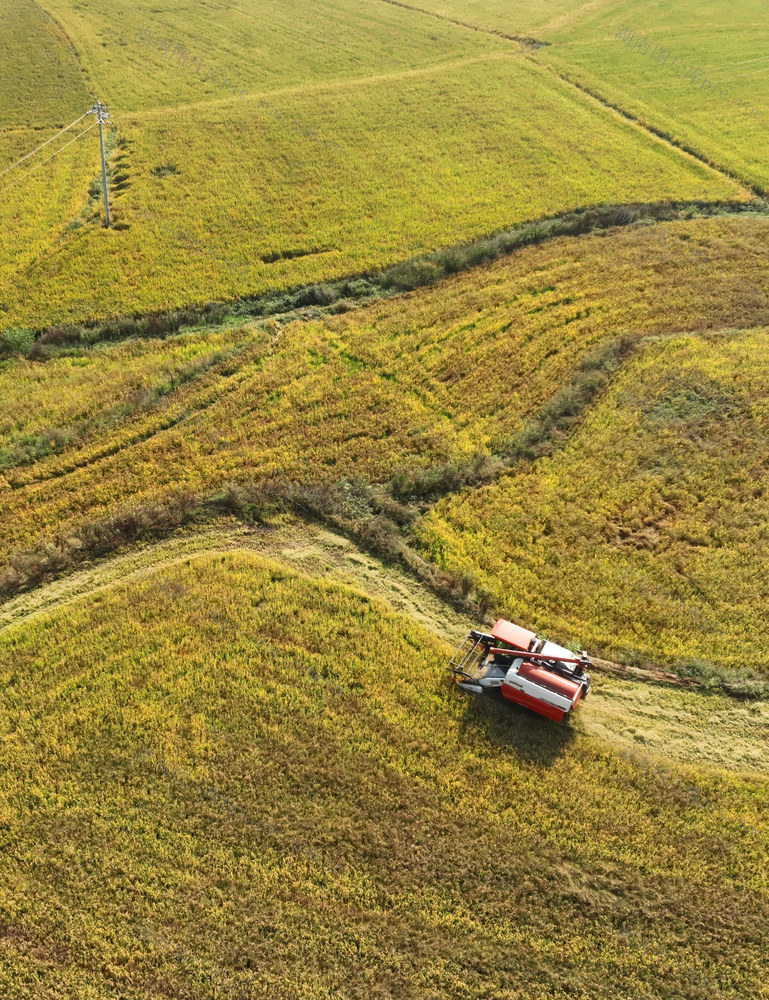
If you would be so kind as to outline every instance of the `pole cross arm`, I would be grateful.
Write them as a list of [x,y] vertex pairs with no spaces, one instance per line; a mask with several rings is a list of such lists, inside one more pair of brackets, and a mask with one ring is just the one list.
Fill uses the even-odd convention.
[[90,114],[95,114],[98,122],[102,123],[110,118],[105,106],[98,100],[87,113]]

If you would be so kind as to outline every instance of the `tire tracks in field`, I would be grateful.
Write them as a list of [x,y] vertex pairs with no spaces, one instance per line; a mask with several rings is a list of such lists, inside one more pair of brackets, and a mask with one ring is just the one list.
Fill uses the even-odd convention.
[[379,0],[391,5],[438,19],[464,28],[515,42],[527,48],[537,48],[550,45],[552,43],[527,36],[508,34],[502,31],[473,24],[413,5],[406,3],[401,0]]
[[579,20],[581,15],[589,14],[603,7],[610,6],[614,0],[591,0],[591,1],[576,9],[561,16],[550,22],[542,26],[537,30],[546,31],[556,30],[576,20]]
[[518,58],[522,51],[509,48],[494,52],[452,59],[430,65],[405,68],[383,73],[374,73],[355,77],[321,80],[271,89],[250,92],[244,97],[226,97],[151,108],[151,109],[122,112],[138,120],[159,119],[165,118],[170,110],[175,112],[175,120],[185,122],[184,113],[188,111],[212,111],[212,116],[209,121],[196,116],[195,122],[220,125],[222,120],[216,113],[217,108],[243,103],[251,103],[267,97],[305,96],[355,89],[368,85],[432,75],[459,68],[494,61]]
[[[212,375],[218,376],[224,381],[213,386],[203,386],[203,390],[210,389],[203,399],[191,402],[180,414],[157,426],[138,431],[134,434],[87,454],[70,453],[70,461],[60,463],[58,468],[54,467],[47,474],[14,482],[6,476],[7,485],[12,490],[17,491],[35,487],[55,481],[97,464],[118,454],[143,444],[160,434],[181,426],[192,415],[199,415],[218,403],[237,390],[243,382],[253,375],[248,364],[258,364],[264,357],[258,353],[260,346],[246,341],[238,351],[204,371],[198,377],[202,379]],[[244,363],[236,371],[229,374],[217,371],[248,352],[249,348],[253,348],[254,357],[244,359]],[[196,377],[189,382],[194,391],[195,387]],[[64,458],[66,454],[56,457]]]
[[[202,386],[204,396],[196,403],[192,402],[180,417],[170,419],[152,428],[144,428],[85,454],[75,450],[50,457],[50,468],[36,468],[44,474],[24,476],[20,472],[28,466],[17,466],[6,471],[3,477],[8,489],[19,492],[58,480],[104,461],[119,453],[141,445],[156,436],[183,424],[193,410],[196,416],[220,402],[240,387],[241,383],[251,377],[248,365],[260,362],[271,355],[277,343],[274,337],[268,345],[255,344],[250,336],[241,341],[231,355],[207,369],[200,377],[220,376],[223,381],[215,386]],[[260,323],[286,316],[302,321],[320,317],[301,314],[303,310],[283,310],[276,313],[252,318],[242,315],[243,327],[258,329]],[[611,228],[625,228],[637,224],[638,220],[628,217],[627,221],[607,220],[605,225],[594,224],[594,231],[605,231]],[[501,256],[511,256],[529,246],[565,237],[563,232],[555,231],[534,244],[524,243],[506,252]],[[385,289],[374,300],[410,294],[430,285],[393,291]],[[236,371],[227,373],[226,369],[236,357],[240,362]],[[367,295],[354,308],[363,309],[372,301]],[[481,261],[466,269],[470,271],[487,265],[487,261]],[[318,309],[321,315],[335,308],[333,303],[329,307]],[[643,215],[655,222],[672,220]],[[527,224],[534,225],[549,220],[545,218]],[[569,217],[574,213],[565,213],[555,219]],[[526,229],[525,223],[510,231]],[[355,279],[358,275],[343,279],[342,283]],[[425,259],[421,255],[408,261]],[[448,280],[449,274],[439,280]],[[18,471],[18,477],[14,480],[14,473]],[[713,217],[704,212],[703,217]],[[677,211],[672,218],[679,218]],[[34,473],[37,463],[31,467]]]

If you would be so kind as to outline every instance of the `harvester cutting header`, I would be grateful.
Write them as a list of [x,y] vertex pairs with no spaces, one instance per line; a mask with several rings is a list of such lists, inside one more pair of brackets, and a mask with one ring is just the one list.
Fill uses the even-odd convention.
[[460,688],[479,694],[498,689],[504,697],[555,721],[560,721],[575,708],[580,698],[586,697],[590,686],[590,676],[584,671],[592,664],[584,651],[576,654],[508,621],[499,619],[489,635],[473,630],[460,644],[448,665]]

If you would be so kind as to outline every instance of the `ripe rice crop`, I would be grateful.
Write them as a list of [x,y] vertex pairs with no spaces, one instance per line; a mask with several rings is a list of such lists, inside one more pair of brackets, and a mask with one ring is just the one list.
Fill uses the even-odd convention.
[[[680,0],[668,9],[657,5],[624,0],[615,5],[587,5],[543,35],[553,44],[536,52],[537,59],[554,67],[565,76],[635,116],[643,125],[654,129],[761,192],[769,192],[769,133],[762,119],[769,97],[769,78],[766,74],[766,55],[762,41],[769,23],[769,8],[760,0],[741,0],[738,18],[733,5],[719,2],[711,6],[703,20],[700,0]],[[634,32],[652,47],[659,45],[674,59],[693,68],[688,78],[674,76],[666,66],[627,49],[615,38],[619,30]],[[704,77],[712,86],[706,90],[693,85]]]
[[[0,633],[0,752],[4,945],[0,959],[0,991],[16,1000],[62,995],[238,995],[313,1000],[342,995],[361,1000],[380,993],[407,1000],[488,996],[568,1000],[575,981],[594,1000],[658,993],[696,1000],[706,979],[741,996],[760,997],[769,914],[765,889],[767,778],[671,762],[667,766],[721,806],[718,814],[683,802],[647,773],[576,727],[557,727],[516,707],[470,701],[441,677],[449,650],[423,629],[357,592],[292,573],[278,564],[244,553],[199,556],[163,570],[181,589],[225,611],[240,627],[229,633],[141,583],[131,581],[99,591]],[[272,665],[264,642],[340,678],[342,691]],[[677,694],[677,710],[698,733],[712,738],[709,708],[692,692]],[[759,828],[758,839],[739,831],[742,822]],[[681,929],[696,924],[700,933],[682,940]]]
[[[769,462],[769,399],[765,377],[765,330],[700,337],[672,337],[650,344],[620,377],[618,394],[609,393],[562,451],[487,488],[443,500],[423,521],[420,532],[425,552],[450,571],[471,573],[494,594],[506,617],[532,616],[539,627],[574,638],[580,647],[600,649],[625,663],[635,658],[676,665],[706,679],[716,663],[749,673],[769,672],[769,651],[764,624],[769,614],[769,598],[761,567],[769,564]],[[622,403],[627,386],[646,400],[642,409]],[[696,445],[695,434],[722,445],[706,450]]]
[[[20,187],[20,197],[0,206],[0,229],[20,214],[22,234],[28,229],[39,242],[27,253],[0,247],[0,327],[42,327],[49,323],[163,309],[285,289],[362,272],[579,205],[647,200],[745,200],[748,195],[737,185],[649,137],[514,53],[500,52],[359,82],[354,88],[345,82],[285,91],[280,102],[287,116],[335,138],[346,148],[344,158],[286,128],[259,108],[259,96],[188,108],[115,115],[119,136],[112,162],[120,187],[112,197],[113,230],[104,229],[99,201],[88,202],[88,186],[98,175],[98,153],[95,148],[64,176],[57,159]],[[245,265],[240,278],[141,219],[152,212],[167,225]],[[43,187],[53,176],[55,189],[70,192],[43,232],[35,218]],[[574,150],[568,173],[560,165],[564,141]],[[510,94],[526,94],[525,100],[511,101]]]
[[[682,69],[682,61],[680,56],[671,59],[672,53],[656,43],[649,49],[649,39],[641,36],[636,31],[620,28],[615,36],[633,51],[649,57],[673,75],[678,76]],[[745,99],[729,98],[723,84],[715,86],[698,67],[688,66],[683,72],[684,79],[688,79],[700,91],[706,88],[705,96],[721,100],[726,99],[736,104],[739,109],[757,118],[765,127],[767,123],[761,112],[751,106]]]
[[185,3],[163,10],[150,0],[137,0],[128,7],[117,0],[105,0],[97,6],[76,5],[69,0],[51,0],[49,7],[71,39],[76,39],[80,61],[90,79],[99,80],[101,99],[121,114],[210,102],[216,108],[223,93],[218,79],[207,81],[194,72],[184,72],[164,52],[141,43],[136,36],[146,30],[179,46],[207,65],[217,67],[243,91],[265,95],[282,104],[285,91],[311,89],[324,82],[337,81],[352,89],[369,77],[406,72],[455,60],[518,48],[503,40],[468,31],[409,10],[370,0],[335,0],[334,4],[320,5],[313,0],[297,0],[289,6],[279,0],[267,0],[257,5],[245,0],[231,0],[226,16],[204,5]]
[[153,341],[135,341],[68,355],[48,364],[14,359],[0,363],[3,406],[0,415],[0,470],[31,464],[51,453],[60,454],[92,443],[98,448],[107,436],[113,440],[119,426],[135,416],[160,391],[170,392],[197,378],[237,350],[239,334],[226,331],[205,338],[186,333],[166,343],[159,351]]
[[[243,90],[237,95],[237,89],[228,78],[224,78],[222,72],[218,67],[208,66],[198,57],[193,57],[187,49],[167,38],[159,39],[146,29],[136,34],[136,40],[166,54],[170,58],[187,70],[205,74],[213,82],[219,82],[219,86],[226,91],[233,90],[237,96],[244,97],[248,94],[247,90]],[[294,121],[290,124],[292,129],[297,130],[303,135],[317,141],[318,137],[314,130],[309,130],[300,123]],[[276,118],[282,117],[283,112],[261,97],[257,106],[266,109]],[[339,145],[326,140],[326,145],[331,149],[335,145],[340,153],[344,152]]]
[[[175,391],[153,402],[159,376],[147,379],[147,405],[130,407],[110,429],[30,464],[7,469],[0,483],[0,537],[8,560],[5,579],[14,578],[15,553],[41,545],[71,544],[89,524],[116,515],[141,519],[143,507],[221,488],[225,483],[268,484],[276,480],[314,485],[359,477],[381,483],[401,475],[405,481],[449,463],[512,453],[548,409],[564,414],[564,427],[576,427],[579,410],[567,397],[574,373],[623,330],[630,341],[710,326],[719,328],[759,322],[765,313],[735,277],[752,273],[744,263],[755,259],[755,276],[764,274],[760,258],[763,221],[717,219],[661,225],[672,238],[659,241],[647,226],[528,248],[512,257],[406,296],[377,302],[357,311],[269,331],[271,322],[214,338],[210,346],[238,345],[237,365],[222,360],[181,381]],[[9,385],[21,371],[27,410],[53,416],[71,386],[94,395],[92,404],[83,396],[82,407],[98,427],[100,407],[115,408],[107,387],[127,344],[82,354],[98,372],[99,358],[115,358],[89,388],[73,358],[53,358],[42,369],[31,362],[6,362]],[[589,623],[590,645],[608,648],[616,641],[656,656],[662,652],[656,624],[663,608],[656,608],[648,626],[622,624],[594,607],[577,621],[537,603],[531,610],[565,636]],[[169,384],[179,348],[200,352],[202,338],[187,334],[137,351],[129,384],[136,393],[144,357],[161,367]],[[473,561],[483,547],[456,556],[430,539],[426,549],[452,569],[471,570],[507,609],[509,597],[492,575]],[[730,419],[722,428],[724,447],[702,450],[671,427],[669,440],[718,470],[731,469],[728,446],[733,430]],[[669,623],[665,649],[675,660],[696,655],[701,645],[680,620]],[[742,637],[758,640],[745,603],[713,645],[713,652]],[[677,251],[676,242],[697,242],[719,266],[711,272]],[[605,574],[621,567],[616,559],[600,570],[608,588],[620,587]],[[637,518],[657,510],[653,492],[644,501]],[[578,610],[565,577],[563,607]],[[754,458],[735,467],[734,474],[746,477]],[[587,466],[598,476],[608,474],[598,459]],[[601,393],[601,373],[593,371],[594,393]],[[661,433],[661,421],[650,421],[648,429]],[[627,602],[637,603],[643,596],[628,593]],[[48,372],[30,383],[29,372]],[[561,428],[554,444],[568,440]],[[690,433],[705,436],[695,423]]]
[[[4,53],[0,82],[0,1000],[631,1000],[769,999],[769,770],[769,442],[767,217],[767,138],[749,116],[732,112],[616,43],[618,28],[662,44],[743,105],[762,106],[766,0],[656,3],[634,0],[472,0],[229,0],[225,3],[0,0]],[[495,697],[474,698],[448,680],[445,664],[468,627],[487,629],[499,613],[595,657],[590,697],[559,725]],[[101,161],[94,130],[73,141],[66,127],[100,97],[112,116],[105,135],[112,226],[103,226]]]
[[[503,0],[478,0],[470,7],[459,0],[424,0],[420,6],[449,19],[453,18],[486,31],[511,35],[532,34],[537,47],[529,50],[529,59],[554,68],[563,76],[636,117],[645,127],[654,129],[723,170],[762,191],[769,191],[769,137],[763,118],[769,97],[769,80],[763,39],[769,24],[769,9],[763,0],[740,0],[737,16],[735,4],[719,2],[708,5],[704,18],[701,0],[678,0],[671,6],[628,0],[610,4],[576,4],[563,0],[546,4],[538,0],[526,0],[513,6]],[[690,68],[680,77],[670,72],[671,62]],[[616,40],[620,31],[636,51],[630,52]],[[643,56],[655,50],[654,60]]]
[[549,36],[551,24],[562,18],[570,20],[584,16],[582,5],[574,5],[573,0],[548,0],[547,4],[539,0],[520,0],[513,6],[506,0],[476,0],[470,5],[459,0],[420,0],[419,7],[441,17],[458,20],[492,32],[510,36],[520,36],[529,33],[535,34],[537,39],[545,39]]
[[[52,134],[59,128],[83,114],[93,97],[83,77],[75,55],[60,27],[43,8],[32,0],[14,0],[2,4],[2,59],[0,63],[0,130],[9,130],[8,138],[12,143],[20,130],[23,137],[38,137],[40,133],[27,132],[29,126],[50,127]],[[44,140],[39,139],[18,152],[19,156]],[[0,171],[7,164],[0,160]],[[41,73],[42,66],[47,67],[47,72]],[[4,142],[0,148],[5,153]]]

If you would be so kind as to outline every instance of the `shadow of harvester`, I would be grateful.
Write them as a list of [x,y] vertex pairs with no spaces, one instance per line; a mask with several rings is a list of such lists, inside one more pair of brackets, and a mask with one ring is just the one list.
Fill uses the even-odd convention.
[[566,750],[575,737],[575,731],[568,716],[562,723],[554,722],[507,700],[498,692],[476,695],[455,688],[454,697],[467,700],[467,707],[461,722],[462,738],[469,742],[483,741],[514,750],[519,757],[527,761],[547,766],[552,765]]

